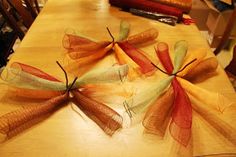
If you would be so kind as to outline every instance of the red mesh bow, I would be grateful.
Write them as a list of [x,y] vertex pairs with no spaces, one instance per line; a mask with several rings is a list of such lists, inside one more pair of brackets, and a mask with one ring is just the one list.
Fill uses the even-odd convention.
[[[164,130],[165,130],[166,126],[165,127],[162,125],[166,124],[164,119],[167,118],[167,115],[157,116],[156,119],[147,115],[149,114],[156,111],[151,111],[151,110],[156,108],[156,109],[160,110],[161,105],[159,104],[166,105],[164,108],[166,108],[164,112],[168,113],[171,108],[171,121],[169,127],[170,132],[173,138],[180,143],[185,146],[187,146],[189,142],[191,136],[192,114],[192,109],[190,100],[184,89],[183,89],[181,85],[176,78],[175,76],[171,84],[174,92],[171,92],[171,86],[167,93],[166,91],[166,95],[162,96],[160,102],[156,102],[158,103],[154,105],[159,105],[160,107],[154,107],[150,108],[145,117],[144,122],[145,127],[152,128],[153,128],[156,122],[158,126],[161,126],[160,131],[159,128],[153,130],[151,131],[155,133],[155,132],[163,134]],[[165,69],[169,75],[172,75],[173,67],[173,65],[171,59],[169,55],[168,47],[167,45],[163,43],[164,44],[159,44],[158,48],[156,50],[157,55],[160,60],[160,61]],[[173,99],[170,97],[174,97],[174,100],[170,101],[167,101],[167,99]],[[165,124],[159,124],[160,120],[161,121]],[[168,104],[166,104],[162,103],[164,102]],[[160,114],[164,114],[163,112]],[[151,123],[153,124],[148,124]]]
[[[66,83],[67,89],[62,91],[45,89],[32,89],[25,87],[16,87],[12,86],[13,89],[16,95],[29,98],[34,98],[49,99],[39,104],[35,104],[26,108],[22,108],[11,112],[4,115],[0,116],[0,133],[5,134],[10,137],[12,133],[16,134],[21,131],[28,123],[46,115],[51,114],[57,110],[62,106],[66,105],[70,101],[69,94],[70,90],[74,96],[76,101],[76,105],[90,118],[94,121],[103,129],[106,134],[111,135],[117,130],[122,127],[122,118],[116,111],[109,107],[104,104],[94,100],[87,95],[81,93],[76,89],[71,89],[77,78],[76,78],[69,88],[68,82]],[[32,76],[36,79],[46,80],[52,82],[62,83],[61,81],[37,68],[25,64],[14,62],[11,66],[15,75],[19,77],[21,71],[27,75]],[[68,80],[66,74],[66,80]],[[28,79],[23,79],[26,81]]]

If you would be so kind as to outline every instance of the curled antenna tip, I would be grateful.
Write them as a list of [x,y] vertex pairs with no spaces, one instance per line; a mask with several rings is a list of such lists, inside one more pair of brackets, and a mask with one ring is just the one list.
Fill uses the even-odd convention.
[[114,42],[114,38],[108,27],[106,27],[107,30],[112,39],[112,42]]
[[69,87],[68,82],[68,78],[67,74],[65,70],[57,60],[56,62],[60,68],[61,68],[64,73],[66,81],[66,89],[68,89],[68,85]]
[[165,74],[169,75],[171,75],[160,68],[152,62],[151,63],[152,65],[160,71]]

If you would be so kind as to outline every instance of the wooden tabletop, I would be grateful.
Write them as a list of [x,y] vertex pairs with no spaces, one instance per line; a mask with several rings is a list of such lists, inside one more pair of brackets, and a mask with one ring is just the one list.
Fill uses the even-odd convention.
[[[118,36],[120,21],[125,20],[129,22],[131,26],[131,30],[130,34],[134,34],[149,28],[154,27],[160,32],[157,41],[163,41],[169,44],[170,49],[173,50],[174,43],[179,40],[186,40],[189,44],[189,50],[201,47],[206,48],[208,52],[208,56],[214,56],[207,43],[195,25],[189,25],[177,24],[175,27],[155,21],[135,16],[127,12],[122,11],[118,8],[110,6],[107,0],[49,0],[46,4],[27,33],[21,44],[12,57],[8,65],[15,61],[21,62],[38,68],[54,76],[63,80],[64,75],[55,62],[57,60],[63,64],[65,61],[65,50],[62,45],[62,40],[65,32],[72,31],[77,31],[98,40],[111,40],[106,28],[107,26],[114,36]],[[123,156],[132,157],[140,157],[179,156],[168,137],[161,139],[155,136],[150,136],[143,133],[144,128],[141,123],[121,129],[111,137],[106,135],[95,123],[84,115],[82,115],[83,118],[71,109],[71,105],[67,105],[45,120],[0,144],[0,157],[30,157],[34,156],[41,157],[66,157],[80,156],[83,157],[119,157]],[[198,156],[210,154],[225,153],[232,152],[236,153],[236,147],[222,137],[194,112],[192,137],[193,141],[192,147],[186,152],[185,156]],[[217,75],[203,82],[196,84],[200,87],[213,92],[217,92],[223,94],[231,99],[235,99],[235,94],[233,88],[230,83],[222,68],[219,66],[217,70]],[[37,104],[40,100],[17,98],[11,93],[9,93],[6,86],[1,85],[0,100],[0,115],[12,111],[28,104]],[[140,48],[149,54],[146,55],[151,58],[156,62],[155,52],[152,45]],[[115,62],[114,56],[110,55],[101,62],[107,62],[107,68]],[[145,78],[138,83],[147,83],[154,80],[153,78]],[[122,114],[124,111],[123,106],[115,108]],[[236,117],[230,120],[235,124]],[[137,89],[137,81],[133,84]],[[105,65],[101,64],[98,69]]]

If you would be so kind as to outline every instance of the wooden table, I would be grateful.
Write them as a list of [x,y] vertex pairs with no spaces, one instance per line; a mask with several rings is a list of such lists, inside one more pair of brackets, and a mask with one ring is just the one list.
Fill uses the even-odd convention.
[[[205,39],[201,37],[200,33],[195,25],[187,25],[179,24],[174,27],[155,21],[132,15],[129,13],[121,11],[117,8],[110,6],[106,0],[49,0],[27,33],[20,46],[12,57],[8,65],[15,61],[21,62],[33,66],[37,67],[44,71],[64,80],[64,75],[55,63],[56,60],[63,63],[65,50],[62,45],[62,39],[66,31],[71,30],[75,30],[99,40],[105,39],[110,40],[110,37],[105,27],[109,27],[114,36],[118,36],[120,20],[127,20],[131,25],[131,35],[142,31],[146,28],[154,27],[159,30],[159,36],[157,41],[163,41],[167,42],[172,50],[175,42],[179,40],[186,40],[189,44],[190,49],[194,49],[200,47],[205,47],[208,52],[208,56],[214,56],[209,47]],[[85,116],[85,120],[76,114],[69,105],[61,109],[44,121],[16,136],[0,144],[0,157],[26,157],[30,156],[45,157],[63,157],[68,156],[95,157],[119,157],[123,156],[132,157],[140,157],[179,156],[170,144],[167,139],[161,140],[154,136],[150,136],[143,134],[143,127],[140,123],[134,126],[124,128],[116,133],[111,137],[107,136],[95,123]],[[211,129],[207,129],[208,127],[200,117],[196,116],[193,123],[193,149],[190,149],[190,154],[196,156],[212,154],[232,152],[236,153],[236,147],[223,139]],[[219,92],[234,100],[235,96],[235,92],[220,65],[217,70],[218,75],[211,78],[204,82],[197,84],[201,87],[214,92]],[[38,103],[34,100],[14,98],[14,94],[9,93],[6,86],[1,85],[0,100],[0,115],[7,113],[29,103]],[[146,52],[151,52],[147,54],[155,59],[153,45],[151,45],[141,48]],[[111,55],[102,62],[108,62],[108,66],[115,63],[114,55]],[[153,79],[146,78],[143,82],[153,81]],[[235,124],[236,117],[232,117],[231,122]],[[124,112],[123,106],[117,110]],[[236,110],[231,110],[234,115]],[[188,151],[187,156],[191,156]],[[206,141],[204,137],[208,137]]]

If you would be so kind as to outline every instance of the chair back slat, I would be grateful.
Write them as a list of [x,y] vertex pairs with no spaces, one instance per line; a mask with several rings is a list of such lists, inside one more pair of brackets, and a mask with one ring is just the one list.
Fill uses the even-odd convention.
[[7,63],[9,55],[14,52],[13,50],[13,46],[18,36],[22,41],[24,37],[26,30],[29,29],[37,15],[39,11],[35,8],[37,4],[34,3],[38,0],[0,0],[0,13],[7,24],[7,27],[11,27],[12,31],[7,32],[2,32],[2,27],[0,32],[1,37],[0,44],[1,49],[0,52],[0,67],[5,65]]
[[23,31],[18,25],[12,14],[9,14],[9,10],[6,8],[5,8],[3,4],[0,4],[0,11],[3,16],[11,28],[17,32],[19,38],[22,40],[25,34]]
[[219,43],[214,51],[214,54],[217,55],[224,47],[227,42],[227,40],[228,40],[232,30],[236,22],[236,7],[235,7],[227,23],[226,27],[222,36],[222,38],[221,38]]
[[233,51],[233,57],[231,61],[227,67],[225,69],[226,71],[231,73],[232,74],[236,77],[236,46],[235,44]]
[[23,4],[21,0],[7,0],[10,5],[18,12],[21,17],[23,21],[23,22],[27,28],[29,28],[33,22],[34,21],[34,17],[32,15],[29,8],[29,10],[27,10],[27,8],[23,6]]

